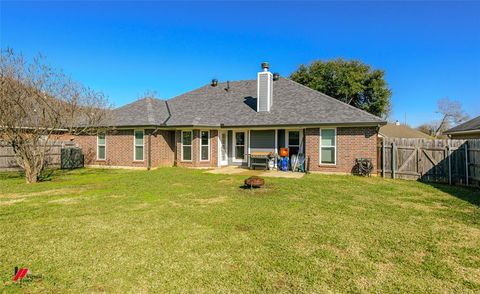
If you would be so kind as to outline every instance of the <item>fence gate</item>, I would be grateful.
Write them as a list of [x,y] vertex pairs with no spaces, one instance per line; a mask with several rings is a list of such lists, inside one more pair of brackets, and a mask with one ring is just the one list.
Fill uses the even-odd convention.
[[383,138],[379,146],[379,160],[381,173],[383,177],[410,179],[419,179],[423,181],[448,183],[453,184],[474,184],[478,185],[480,178],[480,140],[434,140],[418,139],[396,138]]

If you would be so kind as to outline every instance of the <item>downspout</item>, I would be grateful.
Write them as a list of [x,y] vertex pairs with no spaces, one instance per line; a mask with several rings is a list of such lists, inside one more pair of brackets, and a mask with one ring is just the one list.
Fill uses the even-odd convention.
[[158,128],[157,127],[154,131],[149,133],[148,136],[148,142],[147,147],[148,151],[147,166],[147,170],[151,170],[151,139],[152,133],[154,136],[158,132]]
[[[306,139],[307,131],[306,133],[307,128],[305,128],[301,131],[303,131],[302,141],[303,145],[303,151],[302,149],[304,156],[304,173],[309,173],[309,167],[310,161],[308,156],[307,158],[307,150]],[[285,137],[286,139],[286,134]]]
[[151,132],[149,132],[148,139],[148,148],[147,146],[148,151],[147,168],[147,170],[150,170],[151,168]]

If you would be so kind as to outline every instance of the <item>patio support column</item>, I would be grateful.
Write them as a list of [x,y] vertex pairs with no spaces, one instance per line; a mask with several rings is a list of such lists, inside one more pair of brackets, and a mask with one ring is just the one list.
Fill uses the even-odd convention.
[[247,135],[248,133],[246,140],[248,137],[248,142],[247,155],[248,153],[247,158],[247,166],[250,167],[250,163],[251,159],[250,160],[251,148],[250,132],[250,128],[248,131],[247,129]]
[[[277,154],[278,150],[278,129],[275,129],[275,154]],[[274,167],[277,168],[277,161],[275,157],[274,163]]]

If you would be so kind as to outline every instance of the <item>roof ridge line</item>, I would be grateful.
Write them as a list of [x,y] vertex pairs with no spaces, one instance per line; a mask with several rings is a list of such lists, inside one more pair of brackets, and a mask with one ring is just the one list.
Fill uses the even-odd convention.
[[[169,101],[181,96],[187,95],[204,88],[210,86],[210,82],[199,87],[181,94],[177,95],[167,99],[164,100]],[[253,82],[257,80],[255,79],[244,79],[242,80],[234,80],[232,81],[228,80],[223,82],[219,82],[217,86],[221,84],[225,84],[228,82],[232,83],[249,82]]]
[[149,123],[155,124],[155,120],[154,116],[152,112],[153,112],[153,107],[151,103],[152,99],[153,98],[144,98],[146,101],[147,115],[147,119]]
[[147,99],[153,100],[157,100],[161,101],[164,100],[162,101],[166,100],[161,98],[148,97],[144,97],[144,98],[137,99],[133,101],[118,107],[114,108],[113,110],[121,109],[122,108],[138,102],[144,100],[149,100]]

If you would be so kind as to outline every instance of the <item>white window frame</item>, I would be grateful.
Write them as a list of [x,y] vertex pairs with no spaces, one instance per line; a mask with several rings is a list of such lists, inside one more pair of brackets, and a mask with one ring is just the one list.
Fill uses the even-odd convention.
[[[232,143],[232,161],[235,162],[246,162],[247,160],[247,147],[249,146],[249,142],[247,142],[247,132],[244,130],[237,130],[232,132],[233,134]],[[244,135],[244,155],[243,159],[237,159],[236,156],[236,146],[237,148],[236,139],[236,134],[239,133],[243,133]]]
[[[303,150],[303,130],[301,129],[286,129],[285,132],[285,147],[288,148],[290,147],[289,142],[289,132],[294,131],[299,132],[299,143],[298,147],[299,149],[299,153],[304,153]],[[292,146],[296,147],[298,146],[294,145]]]
[[[181,161],[184,162],[192,162],[193,160],[193,145],[194,137],[193,130],[181,130],[181,142],[180,140],[181,148]],[[183,154],[184,156],[183,146],[184,148],[183,139],[183,133],[185,132],[190,132],[191,134],[191,144],[189,145],[184,145],[186,146],[190,146],[190,158],[192,159],[188,160],[185,160]]]
[[[102,134],[98,134],[97,137],[97,160],[101,161],[102,160],[106,160],[107,154],[107,139],[106,134],[103,134],[105,138],[105,143],[102,145],[99,144],[99,136]],[[105,158],[99,158],[99,147],[101,146],[105,147]]]
[[[210,131],[208,130],[200,130],[199,133],[200,137],[199,135],[200,142],[199,147],[200,145],[199,152],[199,157],[200,161],[206,162],[210,161]],[[202,159],[202,147],[205,147],[203,146],[208,146],[208,158],[206,159]],[[207,145],[202,145],[202,132],[207,132],[208,139],[207,142],[208,142]]]
[[[337,128],[334,128],[328,127],[326,128],[320,128],[319,131],[319,165],[328,165],[333,166],[337,164]],[[334,135],[335,145],[333,146],[322,146],[322,130],[334,130]],[[327,147],[329,148],[333,147],[334,149],[334,163],[322,163],[322,154],[321,156],[322,147]]]
[[[143,162],[145,159],[145,130],[143,129],[134,129],[133,140],[133,146],[134,150],[133,155],[133,161],[139,162]],[[136,133],[141,131],[143,133],[143,137],[142,138],[143,144],[141,145],[137,145],[136,142]],[[142,160],[137,160],[136,157],[136,147],[138,146],[142,146]]]
[[[229,160],[228,143],[228,130],[224,130],[220,129],[217,131],[218,137],[218,148],[217,146],[218,152],[218,161],[217,165],[220,166],[228,165]],[[224,147],[226,152],[225,153],[226,157],[226,161],[223,161],[222,158],[222,146],[225,145]],[[221,138],[223,133],[224,134],[226,135],[226,140],[223,144]]]

